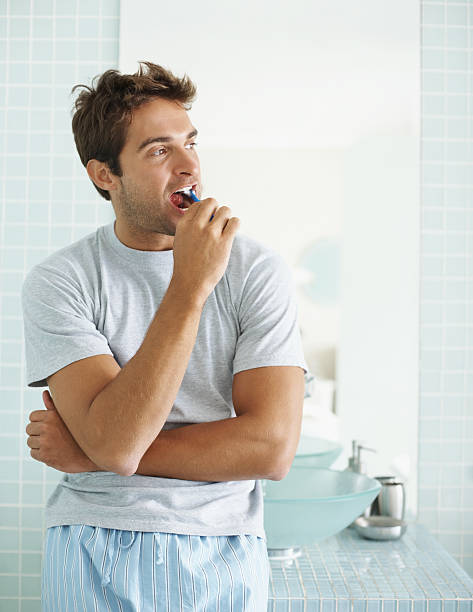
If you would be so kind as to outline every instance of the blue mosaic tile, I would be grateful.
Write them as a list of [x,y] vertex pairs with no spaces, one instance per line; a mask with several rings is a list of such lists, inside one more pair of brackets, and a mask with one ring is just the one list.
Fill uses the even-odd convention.
[[270,575],[268,611],[289,609],[282,606],[290,603],[290,610],[315,610],[319,612],[473,612],[473,581],[457,562],[429,532],[426,527],[417,523],[410,523],[402,539],[391,541],[374,541],[361,538],[355,530],[347,528],[338,534],[311,546],[303,547],[301,556],[289,562],[270,560]]

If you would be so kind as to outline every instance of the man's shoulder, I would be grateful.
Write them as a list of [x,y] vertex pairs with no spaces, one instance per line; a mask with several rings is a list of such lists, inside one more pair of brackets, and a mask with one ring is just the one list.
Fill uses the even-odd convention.
[[39,279],[39,281],[52,276],[58,276],[72,279],[78,276],[82,276],[88,268],[96,259],[99,234],[102,228],[100,227],[88,234],[72,243],[61,248],[49,254],[46,258],[32,266],[25,278],[24,285]]
[[263,263],[270,264],[270,261],[278,260],[281,257],[276,250],[260,241],[246,234],[241,233],[237,233],[234,239],[229,264],[236,270],[247,271],[256,265]]

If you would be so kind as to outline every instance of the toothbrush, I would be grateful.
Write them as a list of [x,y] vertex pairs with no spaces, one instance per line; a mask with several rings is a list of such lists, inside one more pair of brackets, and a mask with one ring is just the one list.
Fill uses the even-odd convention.
[[197,197],[195,193],[191,188],[188,193],[189,193],[190,198],[195,202],[201,201],[197,198]]
[[[193,190],[191,188],[188,193],[189,193],[190,198],[194,201],[192,202],[198,202],[200,201],[197,197]],[[214,215],[212,215],[210,219],[210,222],[214,217]]]

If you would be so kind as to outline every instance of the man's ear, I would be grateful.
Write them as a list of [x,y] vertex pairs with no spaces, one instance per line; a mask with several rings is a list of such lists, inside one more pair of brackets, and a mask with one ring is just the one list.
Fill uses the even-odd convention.
[[113,174],[107,164],[94,159],[88,161],[86,168],[88,174],[93,183],[103,190],[112,191],[116,190],[118,185],[119,177]]

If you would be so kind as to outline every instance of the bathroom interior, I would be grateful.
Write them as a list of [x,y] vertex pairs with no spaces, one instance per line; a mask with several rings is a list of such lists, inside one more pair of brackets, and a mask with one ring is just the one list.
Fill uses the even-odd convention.
[[[268,610],[366,610],[471,612],[473,608],[473,155],[473,1],[294,0],[289,4],[277,2],[140,2],[140,11],[131,0],[4,0],[0,2],[0,72],[2,207],[1,240],[1,389],[0,608],[3,612],[40,610],[44,505],[62,474],[30,458],[24,431],[30,411],[43,408],[40,389],[26,388],[20,289],[28,270],[51,253],[114,220],[113,209],[98,198],[77,156],[70,127],[71,87],[111,68],[134,73],[141,59],[161,63],[181,75],[186,73],[197,83],[198,97],[189,114],[198,130],[204,194],[229,205],[241,221],[241,231],[279,252],[292,268],[304,354],[308,365],[300,444],[290,471],[283,481],[264,481],[265,517],[271,573]],[[179,26],[184,16],[192,28],[188,34]]]

